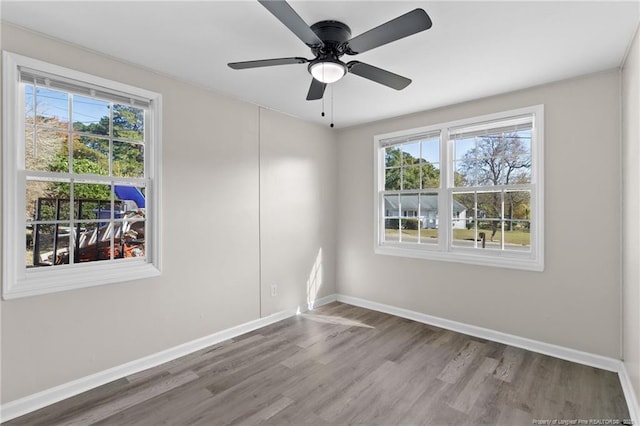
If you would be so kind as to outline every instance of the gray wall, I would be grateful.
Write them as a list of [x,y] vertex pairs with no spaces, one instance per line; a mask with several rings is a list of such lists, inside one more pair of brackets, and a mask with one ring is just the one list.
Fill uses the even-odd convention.
[[[338,254],[337,284],[340,293],[545,342],[616,358],[621,356],[620,326],[620,108],[619,71],[612,71],[347,129],[339,133]],[[537,104],[545,104],[545,272],[539,273],[379,255],[374,255],[374,228],[373,135],[508,110]]]
[[[262,227],[261,242],[262,270],[262,314],[266,315],[313,302],[316,298],[335,293],[335,263],[334,220],[336,185],[336,146],[325,142],[335,137],[329,126],[314,126],[281,114],[262,109],[260,178],[261,200],[272,200],[262,203],[260,214]],[[277,285],[277,297],[271,297],[271,285]]]
[[626,368],[630,377],[640,405],[640,166],[640,33],[637,32],[625,62],[622,73],[622,117],[623,129],[622,133],[623,149],[623,249],[623,356]]
[[[163,95],[163,160],[164,271],[159,278],[0,302],[2,343],[1,354],[2,402],[7,402],[180,344],[285,309],[293,309],[307,303],[307,285],[318,251],[322,247],[321,284],[312,288],[318,298],[335,293],[335,246],[332,232],[318,232],[325,227],[332,229],[335,200],[335,140],[330,130],[272,112],[148,71],[4,24],[2,28],[2,49],[159,92]],[[274,216],[275,211],[300,212],[287,217],[288,223],[279,223]],[[280,295],[272,298],[268,290],[259,288],[278,282]],[[282,170],[293,164],[304,178],[301,182],[292,171]],[[260,258],[260,240],[264,256]]]

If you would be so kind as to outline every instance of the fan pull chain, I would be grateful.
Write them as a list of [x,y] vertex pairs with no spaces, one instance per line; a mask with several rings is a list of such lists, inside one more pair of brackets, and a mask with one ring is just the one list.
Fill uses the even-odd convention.
[[[322,98],[322,109],[321,116],[323,117],[325,116],[324,107],[324,95]],[[323,80],[324,82],[324,71],[325,71],[324,67],[322,67],[322,72]]]
[[330,108],[331,120],[330,127],[332,128],[334,127],[333,118],[334,103],[333,100],[334,99],[333,94],[333,85],[331,85],[331,103]]

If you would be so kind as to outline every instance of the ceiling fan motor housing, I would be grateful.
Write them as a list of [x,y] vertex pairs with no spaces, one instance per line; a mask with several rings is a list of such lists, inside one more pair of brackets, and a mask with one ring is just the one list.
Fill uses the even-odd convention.
[[346,42],[351,39],[351,30],[347,25],[341,22],[332,20],[325,20],[313,24],[310,28],[324,44],[324,46],[310,46],[313,54],[320,57],[325,55],[329,56],[333,55],[336,59],[345,54]]

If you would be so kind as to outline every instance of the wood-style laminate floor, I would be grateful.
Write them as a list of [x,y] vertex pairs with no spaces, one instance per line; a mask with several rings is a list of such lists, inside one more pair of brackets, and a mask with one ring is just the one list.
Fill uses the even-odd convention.
[[530,425],[547,420],[579,421],[624,420],[629,416],[617,374],[349,305],[335,302],[308,313],[293,317],[156,367],[113,382],[11,421],[7,425],[133,425],[302,424],[377,424],[478,425],[483,424]]

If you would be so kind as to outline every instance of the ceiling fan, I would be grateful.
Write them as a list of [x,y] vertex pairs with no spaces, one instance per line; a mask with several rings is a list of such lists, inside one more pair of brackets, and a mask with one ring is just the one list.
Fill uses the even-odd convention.
[[348,73],[353,74],[401,91],[411,83],[410,79],[359,61],[342,62],[340,58],[344,55],[355,55],[431,28],[432,22],[424,9],[417,8],[355,37],[351,38],[351,30],[345,23],[332,20],[324,20],[309,26],[305,22],[285,0],[257,0],[310,48],[314,58],[310,59],[299,57],[280,58],[229,63],[228,66],[235,70],[270,66],[309,63],[308,70],[313,77],[306,100],[322,99],[327,84],[337,82]]

